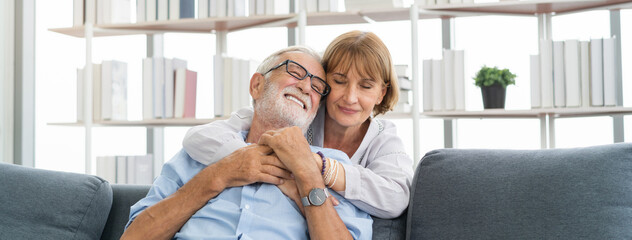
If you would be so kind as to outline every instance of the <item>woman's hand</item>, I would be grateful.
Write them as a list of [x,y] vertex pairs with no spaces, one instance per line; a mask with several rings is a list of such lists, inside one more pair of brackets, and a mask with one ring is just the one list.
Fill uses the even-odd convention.
[[289,127],[276,130],[271,130],[266,132],[260,137],[259,144],[271,147],[281,162],[283,162],[287,169],[295,175],[306,174],[310,175],[317,174],[320,176],[321,171],[315,163],[314,156],[300,128],[296,127]]

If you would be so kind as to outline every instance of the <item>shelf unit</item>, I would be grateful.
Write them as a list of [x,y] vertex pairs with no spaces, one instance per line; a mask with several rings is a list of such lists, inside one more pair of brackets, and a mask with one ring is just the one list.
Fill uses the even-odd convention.
[[[304,44],[306,26],[320,25],[349,24],[407,20],[411,22],[411,33],[413,100],[411,113],[387,113],[384,118],[406,119],[413,118],[413,159],[421,159],[420,145],[420,128],[419,123],[421,118],[440,118],[445,120],[444,133],[446,140],[446,147],[452,147],[452,120],[463,118],[540,118],[542,148],[554,147],[554,119],[565,117],[596,116],[614,116],[614,132],[623,128],[623,115],[632,114],[632,108],[621,107],[622,103],[617,107],[510,110],[461,111],[441,112],[420,112],[419,61],[418,57],[419,49],[418,19],[443,19],[443,48],[450,48],[450,22],[456,17],[491,15],[533,16],[538,18],[539,39],[551,39],[551,16],[591,10],[611,10],[611,28],[620,37],[619,9],[632,8],[632,0],[533,0],[531,1],[503,1],[491,3],[480,3],[422,6],[415,5],[406,8],[306,14],[305,9],[295,13],[281,15],[172,20],[143,23],[99,25],[87,24],[79,27],[49,29],[58,33],[86,39],[86,62],[92,62],[92,37],[144,34],[148,35],[148,56],[161,56],[161,46],[156,46],[154,38],[160,39],[162,33],[171,32],[207,33],[216,35],[216,54],[226,53],[226,36],[228,32],[260,27],[286,27],[290,29],[290,35],[297,35],[298,42],[294,36],[288,36],[289,43]],[[191,126],[207,123],[218,119],[173,120],[127,121],[92,121],[91,102],[84,104],[85,123],[57,123],[53,125],[72,126],[81,126],[86,128],[86,172],[91,173],[91,128],[95,126],[141,126],[148,127],[148,153],[162,149],[158,139],[162,137],[162,127],[175,126]],[[91,101],[91,80],[84,84],[84,95],[87,101]],[[92,69],[89,63],[85,71],[86,79],[90,79]],[[615,142],[623,140],[622,131],[615,134]],[[621,63],[619,55],[619,73],[618,86],[621,86]],[[158,162],[162,163],[162,154],[154,154],[157,158]],[[94,4],[93,0],[89,0],[87,4]],[[621,39],[617,38],[619,46]]]

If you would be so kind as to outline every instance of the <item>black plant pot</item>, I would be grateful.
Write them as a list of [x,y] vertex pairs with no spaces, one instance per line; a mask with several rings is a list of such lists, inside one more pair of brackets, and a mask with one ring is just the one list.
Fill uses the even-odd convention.
[[484,109],[504,108],[505,104],[506,88],[505,88],[498,84],[496,84],[489,86],[481,86],[482,99],[483,98]]

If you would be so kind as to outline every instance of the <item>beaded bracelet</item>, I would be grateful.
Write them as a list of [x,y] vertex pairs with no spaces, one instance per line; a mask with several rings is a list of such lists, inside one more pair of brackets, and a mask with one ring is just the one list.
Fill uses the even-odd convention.
[[320,151],[317,152],[317,153],[322,159],[322,166],[321,175],[324,175],[324,173],[326,165],[326,160],[324,154]]

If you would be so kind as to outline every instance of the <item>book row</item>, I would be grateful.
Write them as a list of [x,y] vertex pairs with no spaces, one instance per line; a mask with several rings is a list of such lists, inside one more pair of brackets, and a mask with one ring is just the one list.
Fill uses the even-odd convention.
[[142,87],[143,119],[193,118],[195,118],[197,87],[197,72],[187,69],[187,61],[175,58],[171,59],[169,58],[155,57],[153,58],[145,58],[142,65],[143,69],[142,75],[143,77]]
[[[127,63],[114,60],[110,61],[103,61],[99,64],[92,64],[92,117],[94,121],[103,120],[127,120]],[[84,93],[84,86],[86,79],[84,67],[77,69],[77,118],[78,122],[84,121],[84,105],[86,101]]]
[[224,116],[228,116],[233,112],[243,107],[250,106],[251,102],[249,91],[251,77],[256,71],[259,62],[252,60],[247,60],[219,55],[215,55],[213,60],[214,62],[214,115],[218,117]]
[[423,111],[460,111],[465,110],[465,98],[464,93],[465,89],[464,66],[464,50],[456,50],[444,49],[443,54],[443,59],[429,59],[423,60],[422,80],[423,98]]
[[531,89],[531,108],[607,106],[616,106],[618,101],[617,94],[615,60],[617,51],[615,38],[605,38],[603,39],[592,39],[588,41],[570,40],[562,41],[540,40],[540,55],[530,55]]
[[114,183],[121,184],[127,184],[148,185],[153,183],[153,177],[154,175],[153,170],[154,162],[153,157],[150,153],[149,155],[125,156],[98,156],[96,159],[97,166],[96,164],[97,175],[112,184]]
[[[290,0],[134,0],[74,0],[73,5],[73,26],[81,26],[87,21],[97,24],[109,24],[132,23],[131,14],[134,9],[132,7],[135,1],[136,23],[195,18],[201,19],[219,17],[239,17],[263,15],[290,14]],[[305,0],[303,4],[307,12],[340,12],[338,0]],[[93,13],[94,19],[88,19],[87,13]],[[94,1],[94,6],[87,4],[87,1]]]

